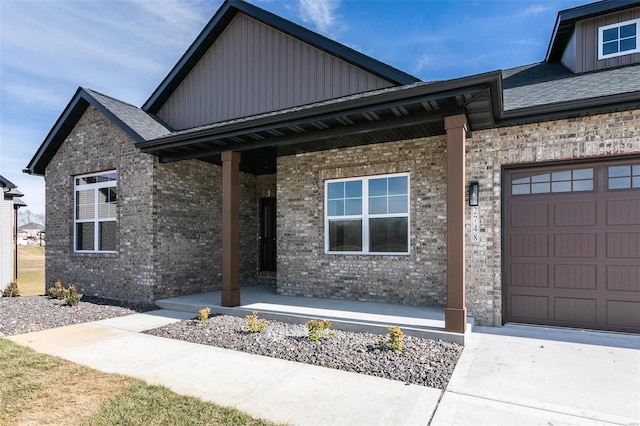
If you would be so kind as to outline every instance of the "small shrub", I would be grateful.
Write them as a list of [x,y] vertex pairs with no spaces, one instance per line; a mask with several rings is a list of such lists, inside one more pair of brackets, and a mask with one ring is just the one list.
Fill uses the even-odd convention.
[[63,288],[62,282],[59,280],[57,280],[54,285],[53,287],[50,287],[47,294],[51,298],[62,300],[65,299],[66,295],[68,292],[67,290]]
[[254,333],[263,331],[267,326],[267,319],[258,319],[258,314],[255,310],[253,313],[247,316],[247,327],[249,332]]
[[76,288],[73,284],[69,284],[67,289],[66,290],[66,294],[64,298],[65,303],[70,306],[76,306],[79,302],[83,296],[83,294],[81,294],[77,293],[77,289]]
[[307,337],[311,340],[318,342],[321,340],[334,336],[334,332],[330,330],[329,331],[331,324],[329,320],[319,320],[321,321],[314,320],[310,320],[304,325],[308,329],[308,333]]
[[394,350],[399,351],[403,351],[403,340],[404,334],[398,326],[387,326],[389,333],[389,347]]
[[208,319],[211,312],[211,308],[207,307],[200,310],[199,311],[199,316],[198,318],[200,322],[204,321]]
[[3,294],[4,297],[15,297],[19,296],[19,291],[17,281],[13,280],[15,281],[10,282],[6,288],[4,289]]

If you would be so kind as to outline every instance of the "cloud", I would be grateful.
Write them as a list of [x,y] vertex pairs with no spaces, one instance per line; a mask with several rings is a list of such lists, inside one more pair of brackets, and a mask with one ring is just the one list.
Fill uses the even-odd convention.
[[419,73],[425,69],[431,63],[429,55],[425,54],[422,54],[424,55],[418,57],[415,64],[413,68],[413,72],[415,73]]
[[299,14],[304,23],[311,23],[319,32],[333,36],[335,38],[336,33],[344,30],[344,25],[341,21],[337,12],[341,4],[340,0],[299,0]]
[[528,38],[524,38],[526,39],[513,40],[508,42],[511,44],[522,46],[537,46],[541,45],[541,41]]
[[538,4],[539,5],[532,5],[523,10],[519,11],[517,15],[518,17],[535,16],[546,12],[550,10],[555,9],[551,6]]

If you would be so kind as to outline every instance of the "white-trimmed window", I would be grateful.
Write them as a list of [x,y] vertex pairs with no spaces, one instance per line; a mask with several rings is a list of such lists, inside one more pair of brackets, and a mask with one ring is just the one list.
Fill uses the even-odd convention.
[[331,254],[409,254],[409,173],[334,180],[325,181],[325,252]]
[[640,52],[640,46],[638,42],[638,35],[640,28],[640,19],[635,19],[610,25],[599,27],[598,32],[598,59],[601,60],[628,54]]
[[107,171],[74,177],[75,208],[74,219],[74,251],[79,252],[104,252],[111,253],[116,252],[117,234],[117,171]]

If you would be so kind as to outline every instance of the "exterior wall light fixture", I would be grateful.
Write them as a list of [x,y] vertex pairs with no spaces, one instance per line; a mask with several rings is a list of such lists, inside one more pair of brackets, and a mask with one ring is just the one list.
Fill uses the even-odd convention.
[[470,206],[478,206],[479,196],[479,182],[477,181],[473,181],[469,183],[468,191],[469,205]]

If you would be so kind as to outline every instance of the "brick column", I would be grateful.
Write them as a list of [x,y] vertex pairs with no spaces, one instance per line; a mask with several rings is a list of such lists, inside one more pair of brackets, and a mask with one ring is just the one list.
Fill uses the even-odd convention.
[[465,144],[467,125],[466,115],[462,114],[445,118],[445,126],[447,137],[447,305],[445,311],[445,331],[464,333],[466,325],[465,280]]
[[222,237],[223,252],[222,267],[223,278],[221,300],[221,305],[226,307],[240,306],[239,274],[239,173],[240,153],[234,152],[223,152],[221,156],[222,162]]

